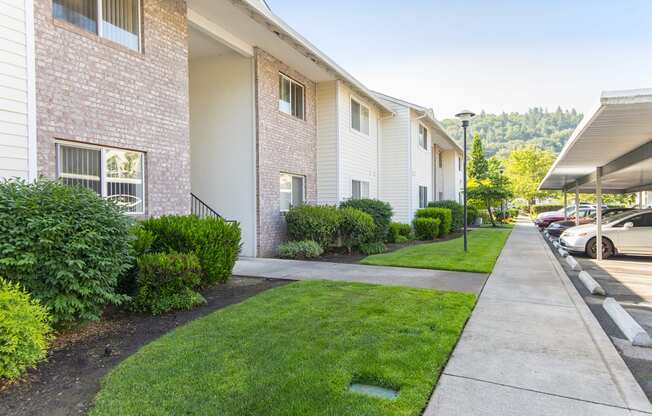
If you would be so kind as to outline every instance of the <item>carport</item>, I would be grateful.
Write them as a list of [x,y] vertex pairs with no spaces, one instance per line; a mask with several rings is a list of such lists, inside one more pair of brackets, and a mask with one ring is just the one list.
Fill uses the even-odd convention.
[[652,89],[636,89],[638,90],[608,91],[602,93],[599,105],[586,115],[564,147],[561,153],[540,185],[539,190],[560,190],[564,192],[564,208],[566,208],[567,192],[575,191],[576,212],[579,208],[579,193],[594,193],[596,197],[597,213],[596,218],[597,228],[596,239],[598,260],[602,260],[602,195],[606,193],[623,194],[652,190]]

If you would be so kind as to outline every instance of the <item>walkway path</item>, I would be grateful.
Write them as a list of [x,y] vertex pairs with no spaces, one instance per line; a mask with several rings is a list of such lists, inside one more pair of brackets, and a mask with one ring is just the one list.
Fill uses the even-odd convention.
[[613,346],[531,223],[525,219],[520,219],[509,239],[481,295],[477,305],[445,370],[424,415],[428,416],[479,415],[521,416],[556,415],[591,416],[652,414],[652,407]]
[[313,280],[322,279],[401,286],[436,289],[446,291],[457,291],[479,294],[487,278],[487,274],[391,267],[306,261],[253,258],[242,258],[236,262],[232,275],[278,279],[299,280]]

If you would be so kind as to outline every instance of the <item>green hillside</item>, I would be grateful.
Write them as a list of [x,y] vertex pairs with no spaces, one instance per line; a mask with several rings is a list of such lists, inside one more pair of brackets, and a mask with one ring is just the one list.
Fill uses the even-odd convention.
[[[582,115],[575,110],[563,110],[559,107],[555,112],[550,112],[541,108],[532,108],[526,113],[513,113],[491,114],[482,112],[471,122],[470,137],[476,132],[480,134],[483,140],[486,152],[488,156],[496,155],[500,158],[505,158],[512,149],[528,144],[534,144],[558,154],[569,137],[582,119]],[[454,119],[446,119],[441,122],[452,137],[461,142],[463,133],[458,120]]]

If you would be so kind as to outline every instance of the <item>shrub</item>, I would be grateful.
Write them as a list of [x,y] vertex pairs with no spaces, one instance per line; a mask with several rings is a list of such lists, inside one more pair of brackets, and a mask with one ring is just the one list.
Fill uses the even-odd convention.
[[400,236],[396,237],[395,243],[400,244],[402,244],[407,242],[410,240],[409,238],[402,235],[398,235]]
[[393,214],[391,205],[389,203],[375,199],[352,199],[342,203],[339,208],[354,208],[362,211],[372,216],[376,229],[374,235],[374,241],[385,241]]
[[285,217],[287,225],[288,238],[293,241],[297,241],[312,240],[318,243],[322,248],[326,249],[334,243],[337,237],[340,215],[336,207],[332,206],[324,206],[302,205],[301,206],[293,207],[287,212]]
[[317,242],[310,240],[306,240],[302,241],[293,241],[280,244],[277,250],[280,258],[299,259],[316,258],[323,254],[323,249]]
[[36,300],[32,299],[28,293],[22,290],[18,283],[13,283],[0,279],[0,379],[13,380],[20,376],[26,369],[32,367],[46,356],[47,346],[51,332],[50,324],[51,318],[46,309]]
[[439,232],[439,236],[443,236],[447,234],[451,231],[452,218],[452,214],[450,209],[444,208],[423,208],[416,211],[416,218],[434,218],[439,219],[440,223]]
[[138,259],[138,291],[133,303],[140,310],[150,312],[156,315],[174,310],[189,309],[205,301],[201,295],[193,290],[201,284],[202,271],[199,259],[193,254],[171,253],[161,253],[145,254]]
[[469,226],[475,223],[476,219],[480,216],[479,212],[477,208],[473,206],[467,206],[467,223]]
[[[150,252],[156,237],[153,233],[147,230],[139,223],[135,223],[130,230],[132,236],[131,249],[131,253],[132,257],[137,259]],[[130,296],[135,295],[138,285],[137,286],[138,269],[137,264],[134,264],[129,271],[125,272],[118,280],[118,284],[116,289],[118,293],[125,294]]]
[[412,229],[410,225],[396,222],[390,223],[387,239],[388,243],[399,243],[400,236],[401,238],[402,236],[405,242],[410,238],[412,233]]
[[[435,208],[446,208],[451,210],[452,219],[451,226],[451,231],[459,230],[463,227],[464,217],[464,209],[463,205],[453,200],[445,200],[441,201],[436,201],[428,203],[428,207]],[[468,216],[468,208],[467,210],[467,218]]]
[[530,214],[534,217],[543,212],[554,211],[559,210],[563,208],[563,206],[558,204],[542,204],[540,205],[534,205],[530,207]]
[[23,181],[0,181],[0,275],[17,282],[50,310],[55,325],[60,326],[98,319],[105,304],[121,304],[127,298],[115,291],[120,276],[131,268],[133,260],[130,254],[130,239],[129,228],[132,220],[125,216],[115,204],[105,200],[89,189],[64,185],[59,182],[42,179],[30,184]]
[[413,220],[413,224],[416,238],[420,240],[434,240],[439,234],[440,222],[440,218],[435,218],[423,217],[421,218],[416,218]]
[[193,215],[187,216],[166,216],[146,220],[142,224],[143,228],[155,236],[151,246],[151,252],[175,252],[196,255],[201,265],[203,284],[209,284],[226,282],[230,276],[241,247],[241,235],[239,225],[235,223],[228,223],[220,218],[199,218]]
[[374,239],[376,228],[372,216],[360,210],[353,208],[343,208],[339,210],[340,216],[340,233],[343,245],[347,248],[348,252],[364,243],[368,243]]
[[366,255],[371,255],[384,253],[386,250],[386,246],[381,242],[372,242],[368,243],[364,243],[360,245],[360,252]]

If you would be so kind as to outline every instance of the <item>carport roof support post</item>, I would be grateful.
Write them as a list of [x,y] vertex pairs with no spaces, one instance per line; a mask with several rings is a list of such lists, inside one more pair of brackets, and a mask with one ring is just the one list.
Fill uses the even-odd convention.
[[596,258],[598,261],[603,260],[602,243],[602,168],[597,166],[596,171],[596,222],[597,226],[596,237]]
[[575,225],[578,226],[580,225],[578,212],[579,213],[580,200],[579,191],[579,187],[576,181],[575,186],[575,210],[576,214],[575,219]]
[[[564,221],[566,221],[568,220],[568,216],[567,205],[568,207],[567,198],[567,192],[565,188],[564,187],[563,194],[563,201],[564,217]],[[577,217],[577,212],[576,215]]]

